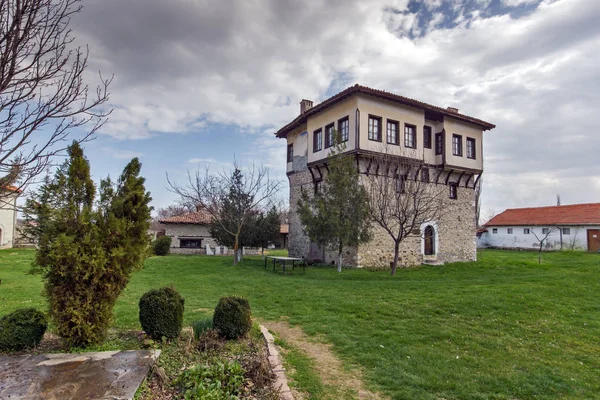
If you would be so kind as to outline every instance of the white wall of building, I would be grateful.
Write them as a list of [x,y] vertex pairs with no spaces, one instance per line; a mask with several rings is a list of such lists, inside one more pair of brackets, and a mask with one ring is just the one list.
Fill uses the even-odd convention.
[[[536,249],[540,247],[535,235],[541,239],[546,235],[542,233],[543,228],[551,229],[551,232],[544,244],[544,249],[549,250],[561,250],[561,232],[557,227],[543,226],[528,227],[520,226],[499,226],[497,227],[486,227],[487,231],[482,234],[477,240],[477,244],[478,248],[494,247],[505,248]],[[600,229],[600,226],[562,226],[570,230],[569,234],[562,233],[562,249],[587,250],[587,229]],[[526,234],[523,229],[529,229],[530,233]],[[512,229],[512,233],[509,233],[509,229]]]
[[16,200],[18,196],[17,194],[12,194],[8,196],[0,199],[0,248],[13,248],[16,223]]

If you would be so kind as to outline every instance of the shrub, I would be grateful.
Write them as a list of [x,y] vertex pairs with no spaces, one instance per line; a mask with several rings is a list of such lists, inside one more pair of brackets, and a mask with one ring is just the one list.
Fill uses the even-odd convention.
[[158,256],[164,256],[169,254],[172,241],[172,238],[168,236],[161,236],[154,241],[153,246],[154,254]]
[[205,365],[197,365],[183,372],[178,378],[176,382],[182,389],[184,393],[185,399],[193,400],[210,399],[227,399],[238,398],[237,396],[242,394],[244,382],[244,372],[238,361],[215,361]]
[[49,316],[57,332],[70,348],[83,347],[103,341],[113,320],[113,308],[117,299],[125,288],[133,272],[142,268],[149,242],[150,196],[144,185],[145,179],[139,176],[141,164],[136,157],[129,162],[115,183],[108,178],[101,181],[98,190],[91,176],[90,165],[78,143],[74,142],[68,149],[69,158],[55,173],[54,177],[47,177],[39,188],[27,201],[24,213],[26,221],[26,234],[39,241],[31,272],[41,273],[49,306]]
[[208,330],[212,328],[212,318],[208,317],[203,319],[194,321],[192,324],[194,339],[197,340]]
[[32,347],[38,344],[41,340],[47,328],[47,322],[43,313],[33,308],[25,308],[17,310],[10,314],[6,315],[0,319],[0,350],[21,350],[28,347]]
[[149,291],[142,296],[139,303],[139,317],[142,328],[150,337],[156,340],[161,340],[162,337],[169,338],[174,338],[178,337],[181,331],[182,327],[184,308],[184,300],[174,288],[170,287],[163,288]]
[[240,297],[222,297],[219,301],[215,309],[213,319],[213,326],[219,333],[223,337],[229,339],[233,339],[241,337],[248,333],[252,325],[251,316],[251,312],[248,300]]

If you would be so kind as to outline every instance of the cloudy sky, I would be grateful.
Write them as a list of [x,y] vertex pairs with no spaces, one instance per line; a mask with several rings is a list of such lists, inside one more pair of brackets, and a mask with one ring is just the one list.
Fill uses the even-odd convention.
[[156,207],[166,206],[176,199],[166,188],[165,173],[182,182],[187,169],[224,167],[235,158],[243,165],[265,163],[285,184],[285,143],[272,133],[297,115],[302,97],[319,102],[355,83],[382,89],[444,107],[456,106],[460,112],[495,123],[498,128],[484,133],[484,214],[512,207],[553,205],[559,193],[563,203],[600,202],[600,135],[595,131],[600,125],[600,0],[332,0],[328,1],[298,0],[84,0],[84,10],[72,21],[75,37],[90,48],[90,70],[114,75],[110,100],[114,112],[96,140],[86,146],[95,178],[117,174],[130,156],[140,157]]

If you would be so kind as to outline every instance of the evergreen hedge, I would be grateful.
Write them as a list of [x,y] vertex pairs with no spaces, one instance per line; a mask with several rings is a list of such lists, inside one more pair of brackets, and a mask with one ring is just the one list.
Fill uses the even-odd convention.
[[213,319],[213,328],[217,330],[221,336],[227,339],[235,339],[244,336],[250,331],[252,324],[250,307],[247,299],[239,297],[222,297],[219,301],[215,309]]
[[139,320],[144,331],[154,340],[160,340],[164,337],[169,339],[178,337],[182,328],[184,308],[184,300],[174,288],[170,287],[163,288],[149,291],[142,296],[139,302]]
[[40,342],[47,328],[47,322],[43,313],[33,308],[23,308],[6,315],[0,319],[0,350],[13,350],[17,351],[29,347],[34,347]]

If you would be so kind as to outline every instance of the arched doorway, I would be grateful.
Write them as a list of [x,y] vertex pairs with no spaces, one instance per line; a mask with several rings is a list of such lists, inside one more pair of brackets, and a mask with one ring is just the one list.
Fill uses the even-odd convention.
[[424,255],[435,255],[435,229],[430,225],[429,225],[425,228],[424,235]]

